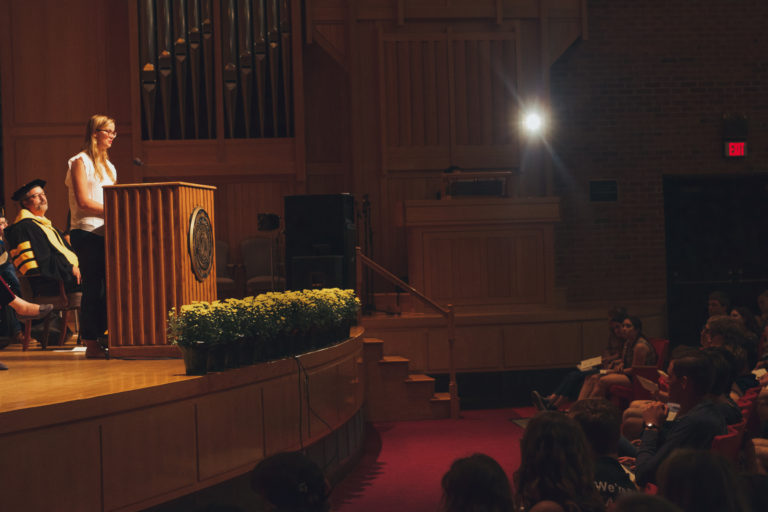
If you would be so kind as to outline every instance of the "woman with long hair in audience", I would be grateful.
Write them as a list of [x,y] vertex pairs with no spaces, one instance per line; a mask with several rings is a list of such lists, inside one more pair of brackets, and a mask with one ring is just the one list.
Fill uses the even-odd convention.
[[594,484],[594,463],[584,433],[575,420],[559,412],[546,411],[539,414],[530,420],[520,443],[521,463],[513,478],[515,487],[515,504],[518,510],[525,512],[596,512],[605,510],[605,505]]
[[497,461],[488,455],[478,453],[468,457],[457,459],[442,479],[443,496],[440,508],[441,512],[512,512],[513,508],[511,491],[509,481],[506,474]]
[[645,337],[642,332],[642,322],[638,317],[630,316],[625,319],[622,324],[622,331],[625,338],[625,342],[621,362],[613,368],[602,371],[599,375],[594,375],[586,379],[579,395],[579,399],[601,397],[606,397],[611,386],[616,385],[631,386],[632,367],[638,365],[656,365],[657,355],[653,346]]

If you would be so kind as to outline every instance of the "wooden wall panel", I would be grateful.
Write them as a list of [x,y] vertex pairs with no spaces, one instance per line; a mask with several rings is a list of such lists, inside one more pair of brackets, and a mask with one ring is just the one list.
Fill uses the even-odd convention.
[[565,322],[561,323],[529,324],[518,324],[504,327],[504,366],[509,367],[543,367],[566,366],[572,365],[583,358],[581,331],[580,322]]
[[410,200],[435,199],[441,192],[441,178],[439,173],[424,173],[415,175],[398,173],[388,175],[383,182],[388,197],[387,204],[381,206],[386,208],[386,217],[381,220],[387,226],[386,231],[391,238],[387,244],[382,243],[380,235],[384,228],[375,230],[374,245],[377,255],[393,273],[399,276],[408,277],[408,252],[402,249],[406,247],[406,234],[404,218],[404,202]]
[[382,85],[382,114],[386,136],[385,147],[387,152],[384,163],[386,169],[444,169],[453,164],[465,168],[517,167],[517,123],[511,122],[519,114],[515,97],[517,89],[516,33],[497,34],[475,33],[449,34],[413,34],[391,33],[382,36],[380,55],[380,70]]
[[449,128],[449,104],[447,42],[444,35],[410,35],[394,34],[383,37],[380,50],[382,89],[382,108],[386,137],[386,169],[444,169],[450,165]]
[[102,425],[103,486],[104,498],[104,510],[113,510],[146,500],[169,491],[193,486],[198,479],[196,468],[197,455],[196,432],[196,408],[194,402],[190,400],[107,418]]
[[[32,0],[22,2],[14,1],[8,2],[9,20],[13,57],[13,70],[2,78],[12,83],[14,102],[4,104],[3,115],[10,115],[13,126],[69,123],[74,119],[81,119],[83,124],[96,105],[105,105],[107,95],[105,79],[107,26],[92,20],[104,19],[106,3],[95,0],[81,0],[77,2],[58,2],[54,0]],[[40,88],[47,90],[45,94],[40,94]]]
[[[454,357],[467,367],[479,370],[494,370],[499,368],[499,362],[503,360],[503,342],[504,330],[502,326],[496,325],[488,326],[466,326],[457,328],[456,339],[454,346]],[[435,339],[435,349],[440,350],[438,343]],[[443,341],[443,351],[447,342]]]
[[[121,136],[110,156],[119,170],[130,172],[130,137],[122,138],[130,133],[129,98],[124,92],[125,79],[120,82],[128,58],[123,37],[128,24],[124,14],[128,1],[102,2],[94,0],[63,2],[52,0],[34,0],[27,2],[0,0],[0,64],[3,135],[3,197],[11,216],[17,211],[8,198],[19,186],[35,178],[48,180],[49,217],[58,227],[65,227],[67,208],[67,191],[63,184],[67,159],[80,150],[85,122],[94,113],[105,113],[116,117]],[[128,143],[122,149],[119,141]]]
[[[429,329],[426,334],[428,341],[427,340],[428,359],[426,368],[433,370],[444,372],[448,370],[450,366],[448,344],[448,329],[444,326],[444,319],[441,326],[435,327]],[[463,360],[457,359],[455,361],[462,361],[462,370],[463,368]],[[457,345],[458,343],[458,328],[457,330]],[[492,346],[493,341],[489,342]]]
[[309,392],[306,412],[307,416],[306,420],[309,426],[309,435],[313,437],[329,433],[329,425],[337,424],[341,416],[340,404],[338,398],[342,388],[339,370],[339,364],[335,363],[329,367],[309,371],[302,377],[307,379],[307,383],[312,386],[312,390],[323,390],[322,394]]
[[516,33],[498,35],[488,34],[460,34],[452,37],[451,65],[453,86],[453,99],[452,103],[454,130],[452,164],[465,168],[514,168],[519,166],[517,145],[518,139],[518,124],[513,121],[519,117],[518,106],[515,97],[518,93],[517,74]]
[[[51,497],[55,497],[55,510],[59,512],[93,512],[102,510],[99,466],[92,463],[99,458],[100,442],[99,427],[95,421],[72,425],[58,425],[42,432],[36,429],[12,435],[0,436],[0,474],[2,478],[3,499],[2,510],[51,511]],[[44,484],[45,492],[40,490]]]
[[263,428],[264,420],[261,387],[257,385],[252,385],[226,393],[221,393],[207,396],[199,401],[197,408],[199,459],[199,478],[207,479],[228,471],[235,467],[248,466],[254,460],[263,459],[265,450],[263,443]]
[[[270,411],[269,421],[265,423],[264,438],[264,445],[266,450],[265,457],[280,451],[288,451],[298,449],[300,444],[297,440],[309,438],[306,426],[306,416],[300,425],[298,421],[299,407],[302,407],[302,414],[306,414],[306,408],[300,403],[304,400],[305,392],[299,392],[300,381],[298,376],[292,375],[266,382],[263,386],[263,397],[264,411]],[[289,409],[286,404],[293,404]],[[298,407],[292,406],[299,403]]]
[[[607,345],[608,334],[607,321],[607,315],[605,320],[601,321],[597,320],[589,322],[587,321],[582,322],[582,342],[584,358],[593,357],[598,355],[602,355]],[[653,332],[657,333],[662,332],[654,330]]]
[[[424,232],[420,239],[424,252],[423,269],[424,275],[423,288],[427,295],[442,303],[466,304],[471,303],[513,303],[526,304],[545,303],[548,297],[547,286],[547,275],[549,271],[547,260],[553,257],[545,251],[544,232],[532,230],[492,230],[475,228],[466,230]],[[501,277],[507,277],[506,282],[500,284]]]

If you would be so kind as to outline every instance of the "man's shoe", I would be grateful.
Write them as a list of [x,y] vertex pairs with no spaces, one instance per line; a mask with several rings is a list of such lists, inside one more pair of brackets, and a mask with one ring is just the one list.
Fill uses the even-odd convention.
[[38,313],[34,315],[16,315],[20,321],[31,320],[37,320],[42,319],[48,316],[53,310],[53,304],[40,304]]
[[8,367],[4,364],[0,362],[0,371],[4,370],[8,370]]

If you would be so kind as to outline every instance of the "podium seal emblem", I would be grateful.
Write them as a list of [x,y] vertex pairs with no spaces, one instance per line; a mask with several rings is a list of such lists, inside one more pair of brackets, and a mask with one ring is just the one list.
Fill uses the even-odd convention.
[[188,250],[190,255],[192,270],[197,280],[202,282],[209,276],[213,262],[213,252],[214,248],[213,235],[213,228],[208,214],[202,207],[198,206],[194,210],[190,218],[188,244]]

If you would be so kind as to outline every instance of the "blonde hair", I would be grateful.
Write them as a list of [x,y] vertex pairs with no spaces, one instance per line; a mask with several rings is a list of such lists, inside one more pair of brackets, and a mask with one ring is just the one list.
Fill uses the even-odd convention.
[[104,115],[99,114],[95,114],[88,121],[86,128],[84,143],[82,149],[91,159],[94,163],[96,179],[101,182],[105,176],[109,177],[115,183],[116,177],[107,164],[108,158],[108,151],[105,149],[99,149],[97,141],[96,132],[102,129],[106,126],[111,123],[115,125],[114,119]]

